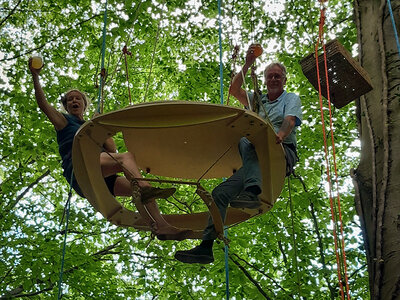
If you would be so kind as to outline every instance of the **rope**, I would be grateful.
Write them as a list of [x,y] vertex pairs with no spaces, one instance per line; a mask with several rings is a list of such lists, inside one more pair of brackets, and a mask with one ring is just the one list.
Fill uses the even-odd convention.
[[[241,72],[242,80],[246,91],[247,91],[247,86],[245,80],[245,75],[243,71],[243,67],[241,70]],[[247,92],[246,92],[246,96],[249,110],[252,111],[251,101],[250,100]]]
[[394,31],[395,38],[397,46],[399,57],[400,55],[400,44],[399,37],[397,31],[396,25],[393,13],[391,5],[391,1],[389,0],[387,0],[388,6],[389,11],[393,27]]
[[[72,170],[70,181],[69,184],[70,184],[68,196],[68,199],[66,203],[66,207],[64,211],[66,218],[63,247],[62,252],[61,265],[58,284],[58,295],[57,299],[61,299],[62,293],[62,287],[61,287],[63,279],[63,272],[65,259],[67,235],[69,222],[71,198],[72,196],[72,184],[74,175]],[[104,82],[105,76],[104,62],[105,58],[105,52],[106,42],[105,44],[106,36],[107,10],[107,0],[106,0],[105,4],[103,32],[102,54],[101,63],[101,78],[99,88],[97,108],[96,110],[100,113],[102,109],[100,109],[102,101],[103,89]],[[63,216],[62,220],[64,218],[64,214]]]
[[286,178],[288,178],[288,188],[289,196],[290,208],[291,216],[292,234],[293,246],[294,250],[295,262],[296,275],[297,279],[298,293],[298,298],[301,299],[300,295],[301,295],[300,274],[299,275],[298,260],[298,255],[297,250],[298,252],[295,234],[294,216],[294,212],[292,199],[291,192],[291,186],[290,175]]
[[[231,58],[232,60],[232,68],[230,82],[229,87],[231,87],[233,79],[235,75],[236,62],[238,54],[240,48],[237,44],[234,48],[234,51]],[[226,103],[227,107],[229,105],[230,93],[228,90],[228,94]]]
[[321,42],[323,49],[324,57],[325,77],[326,81],[327,97],[329,108],[331,139],[333,154],[335,176],[336,176],[337,201],[340,225],[341,243],[341,248],[343,256],[344,274],[345,278],[347,299],[350,299],[347,271],[347,267],[344,240],[343,226],[340,202],[340,197],[336,162],[336,158],[334,142],[332,120],[331,103],[330,99],[328,71],[325,44],[323,38],[323,30],[325,19],[325,9],[323,6],[320,11],[319,37],[315,48],[316,66],[318,82],[319,99],[321,116],[322,127],[324,143],[325,159],[327,174],[327,178],[329,189],[329,196],[332,222],[334,223],[333,230],[338,277],[341,295],[342,300],[345,298],[344,293],[341,272],[341,268],[338,247],[338,239],[336,230],[337,224],[334,210],[334,206],[332,194],[332,186],[328,156],[328,150],[324,117],[321,87],[318,54],[318,46]]
[[[149,74],[146,86],[146,89],[144,99],[143,101],[146,102],[149,86],[152,73],[152,71],[154,60],[156,49],[159,38],[160,29],[161,25],[161,21],[163,18],[163,10],[162,8],[161,12],[157,30],[156,38],[154,44],[153,50],[152,57]],[[162,5],[163,7],[165,3],[165,0]]]
[[101,73],[101,77],[98,94],[97,112],[101,114],[101,104],[103,100],[103,90],[106,73],[104,66],[105,57],[106,39],[106,34],[107,14],[107,0],[106,0],[105,5],[104,17],[103,24],[103,34],[102,51],[101,66],[101,70],[100,75]]
[[[224,247],[225,251],[225,269],[226,287],[226,299],[229,300],[230,295],[229,286],[229,248],[226,242]],[[225,240],[228,240],[228,228],[226,227],[224,227],[224,236]]]
[[[220,63],[219,61],[220,79],[220,100],[222,106],[224,104],[223,87],[223,77],[222,46],[222,30],[221,7],[221,0],[218,0],[218,10],[219,32],[219,51],[220,51],[219,55]],[[229,249],[227,244],[225,241],[225,247],[224,245],[225,253],[225,267],[226,289],[226,299],[229,300],[230,295],[229,286],[229,257],[228,253]],[[224,231],[224,240],[227,240],[228,232],[228,230],[225,226]],[[228,149],[217,161],[231,148],[230,146]],[[229,100],[229,91],[228,93],[228,97],[227,104]],[[209,168],[210,169],[216,162]]]
[[70,205],[71,201],[70,201],[72,194],[72,190],[73,174],[73,170],[71,174],[71,175],[69,191],[68,195],[68,199],[65,206],[66,207],[64,213],[65,211],[66,220],[64,236],[63,247],[62,251],[61,264],[59,277],[58,286],[58,295],[57,300],[61,299],[62,293],[62,287],[61,287],[63,279],[63,271],[65,259],[66,247],[67,234],[68,230],[70,211]]
[[129,79],[128,64],[127,59],[127,55],[132,56],[132,54],[131,52],[127,50],[127,46],[125,45],[123,48],[122,52],[123,52],[125,62],[126,76],[127,83],[128,89],[129,104],[132,105],[131,93],[130,88]]

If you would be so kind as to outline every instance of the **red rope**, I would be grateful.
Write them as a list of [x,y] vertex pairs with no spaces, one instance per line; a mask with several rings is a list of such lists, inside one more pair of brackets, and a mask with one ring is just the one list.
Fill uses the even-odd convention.
[[126,77],[128,87],[129,103],[131,106],[132,104],[131,94],[130,90],[129,77],[128,70],[127,55],[132,55],[130,51],[127,50],[127,46],[125,45],[123,48],[122,53],[123,51],[125,61]]
[[329,196],[332,221],[334,225],[333,230],[338,277],[341,294],[341,298],[345,299],[342,280],[342,276],[338,246],[338,241],[336,227],[337,222],[334,210],[334,206],[332,194],[332,184],[330,174],[330,170],[328,158],[328,151],[326,135],[321,88],[319,67],[318,50],[319,43],[321,43],[323,48],[324,57],[325,77],[326,81],[327,97],[329,109],[329,115],[331,138],[333,156],[337,197],[337,202],[339,217],[341,240],[341,248],[343,256],[344,273],[346,288],[346,293],[347,299],[350,299],[347,271],[347,267],[345,250],[343,226],[341,209],[339,188],[335,149],[333,131],[332,114],[330,97],[329,86],[329,82],[327,62],[326,50],[323,38],[323,29],[325,21],[325,10],[323,7],[321,11],[319,29],[319,37],[315,48],[316,66],[318,82],[319,98],[323,135],[324,141],[325,159],[327,170],[327,179],[329,187]]

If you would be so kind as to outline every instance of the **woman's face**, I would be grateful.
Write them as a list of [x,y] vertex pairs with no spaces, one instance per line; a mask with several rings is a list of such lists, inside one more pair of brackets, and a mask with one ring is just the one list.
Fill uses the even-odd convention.
[[85,112],[86,104],[83,96],[80,92],[76,91],[70,91],[66,96],[66,108],[67,112],[73,115],[79,116],[83,115],[84,110]]

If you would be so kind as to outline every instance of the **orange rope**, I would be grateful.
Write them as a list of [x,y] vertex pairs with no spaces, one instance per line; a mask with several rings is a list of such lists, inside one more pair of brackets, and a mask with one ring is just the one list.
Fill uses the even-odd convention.
[[332,194],[332,187],[328,157],[328,151],[325,126],[322,98],[319,67],[318,50],[318,46],[320,42],[323,46],[324,60],[325,74],[328,104],[329,108],[329,115],[331,138],[333,156],[337,196],[337,201],[340,225],[341,243],[341,248],[343,256],[344,274],[346,286],[346,291],[347,299],[350,299],[347,271],[347,267],[345,250],[343,226],[341,209],[339,188],[335,149],[333,132],[332,117],[331,105],[329,87],[329,83],[327,61],[326,50],[323,38],[323,29],[325,21],[325,8],[321,8],[320,22],[319,27],[319,37],[315,48],[316,66],[318,81],[319,98],[321,115],[322,126],[324,142],[325,158],[327,170],[327,179],[329,187],[329,195],[332,221],[334,225],[333,230],[337,268],[341,297],[343,300],[345,297],[343,288],[341,271],[340,260],[338,249],[338,241],[336,229],[336,224],[337,224],[334,211],[334,206]]

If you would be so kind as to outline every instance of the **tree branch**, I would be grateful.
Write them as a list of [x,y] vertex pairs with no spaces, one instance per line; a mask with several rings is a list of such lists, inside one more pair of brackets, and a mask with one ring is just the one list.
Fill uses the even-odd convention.
[[260,269],[256,266],[251,264],[237,255],[238,254],[234,254],[232,255],[236,257],[241,261],[245,263],[245,264],[258,272],[269,279],[274,282],[274,284],[287,294],[287,296],[291,297],[293,299],[295,298],[291,295],[289,295],[288,291],[287,291],[273,278]]
[[[0,299],[4,299],[17,298],[28,297],[40,294],[50,290],[55,287],[56,282],[52,283],[50,280],[46,280],[36,279],[36,284],[50,284],[44,289],[36,292],[30,293],[22,293],[24,290],[23,284],[17,287],[12,290],[5,293]],[[121,240],[95,253],[91,254],[92,257],[94,257],[94,261],[100,261],[104,255],[115,253],[110,250],[116,248],[121,242]],[[64,270],[64,274],[72,273],[77,270],[82,269],[80,268],[89,262],[86,262],[82,264],[72,267],[65,271]]]
[[14,14],[14,12],[19,5],[22,1],[23,0],[19,0],[12,10],[10,12],[4,19],[0,21],[0,29],[7,20],[9,18]]
[[29,185],[19,196],[17,196],[13,203],[9,204],[4,210],[3,214],[0,215],[0,219],[8,212],[14,209],[14,208],[18,203],[33,187],[39,183],[42,179],[50,174],[50,170],[46,170],[43,174],[38,177],[35,181],[30,184]]
[[245,275],[255,286],[258,290],[264,297],[265,299],[272,300],[272,298],[268,297],[268,296],[265,292],[261,287],[259,284],[250,274],[243,266],[241,266],[239,262],[233,259],[231,255],[229,255],[229,257],[238,267]]
[[350,278],[351,278],[357,274],[360,270],[364,269],[367,265],[368,264],[363,264],[362,266],[357,269],[353,272],[352,273],[349,277]]
[[327,269],[324,251],[324,245],[323,247],[322,237],[320,232],[318,223],[313,203],[310,200],[310,211],[313,221],[316,234],[317,235],[318,245],[320,255],[321,263],[323,267],[324,270],[323,275],[327,283],[330,292],[330,296],[332,300],[335,299],[335,291],[334,287],[332,287],[329,277],[326,271]]
[[77,27],[100,16],[100,14],[97,14],[85,20],[79,22],[73,25],[72,25],[53,38],[49,40],[45,41],[47,42],[39,46],[25,52],[21,52],[21,53],[10,58],[5,58],[0,60],[0,62],[13,60],[27,55],[28,54],[35,52],[43,48],[48,44],[55,41],[56,40],[75,27]]

